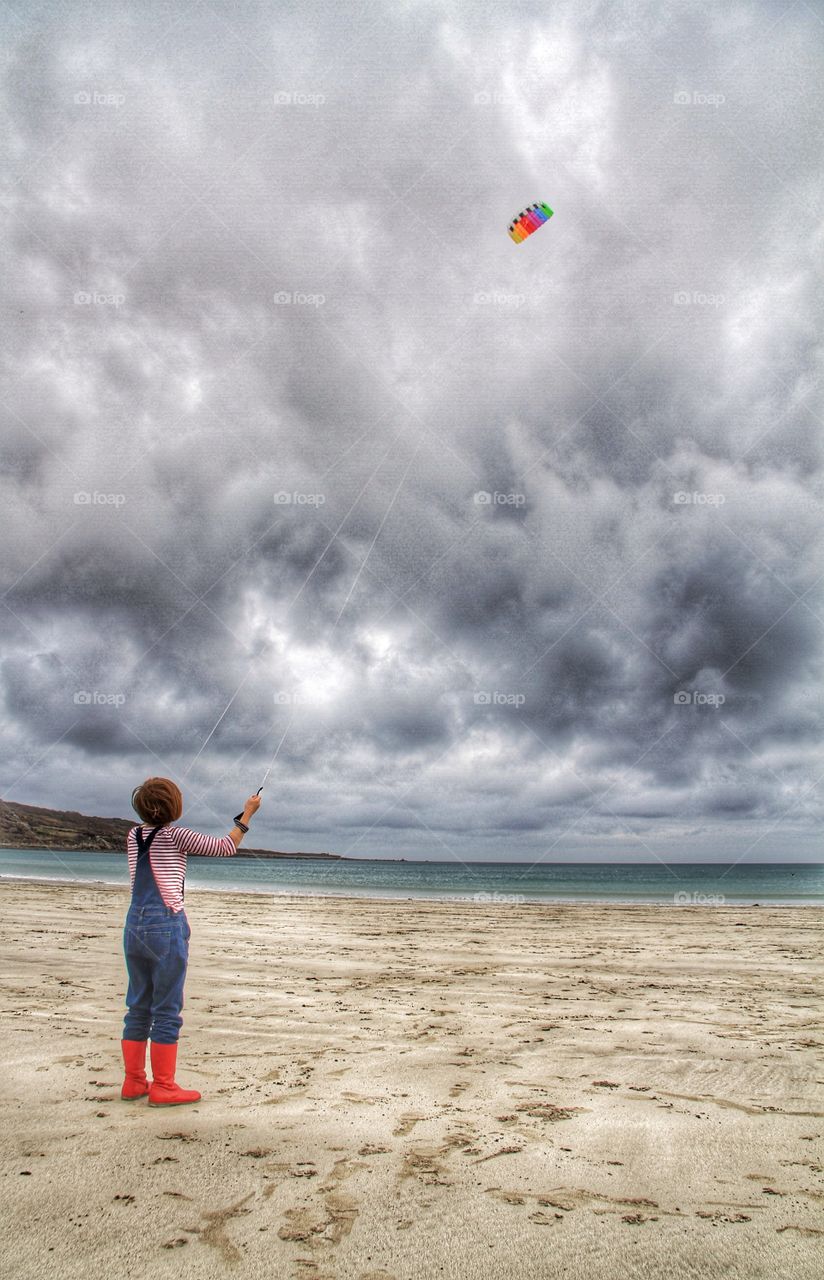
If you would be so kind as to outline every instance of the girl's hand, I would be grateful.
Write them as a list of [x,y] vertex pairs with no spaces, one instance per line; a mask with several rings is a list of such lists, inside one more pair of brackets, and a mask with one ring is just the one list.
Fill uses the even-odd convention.
[[251,795],[246,802],[244,812],[250,816],[256,812],[260,806],[261,802],[261,797],[257,795]]

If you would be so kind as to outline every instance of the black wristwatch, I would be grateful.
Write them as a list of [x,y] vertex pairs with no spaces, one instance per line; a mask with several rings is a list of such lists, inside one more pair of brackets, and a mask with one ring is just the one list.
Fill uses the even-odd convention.
[[235,824],[244,834],[248,832],[249,828],[247,824],[242,821],[243,814],[242,813],[235,816],[234,821]]

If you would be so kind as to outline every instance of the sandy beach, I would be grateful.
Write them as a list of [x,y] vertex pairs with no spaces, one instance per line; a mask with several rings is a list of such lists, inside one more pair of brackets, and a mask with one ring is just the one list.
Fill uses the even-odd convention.
[[811,1277],[820,1275],[824,1236],[824,1086],[822,1082],[821,911],[816,908],[472,904],[190,893],[186,902],[193,936],[178,1079],[205,1094],[196,1107],[162,1109],[121,1102],[119,1043],[125,981],[120,939],[127,897],[113,888],[1,882],[3,1256],[7,1274],[25,1278],[276,1276],[291,1280],[540,1277]]

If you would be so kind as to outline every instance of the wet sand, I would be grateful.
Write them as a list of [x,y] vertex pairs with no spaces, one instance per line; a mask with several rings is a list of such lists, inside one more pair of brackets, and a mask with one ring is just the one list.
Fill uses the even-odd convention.
[[824,1089],[821,977],[823,911],[817,908],[479,904],[191,893],[186,902],[193,935],[178,1079],[205,1094],[197,1107],[162,1109],[121,1102],[119,1045],[125,981],[120,941],[126,896],[118,889],[4,881],[0,885],[0,946],[2,1253],[7,1274],[19,1277],[284,1277],[290,1280],[530,1280],[534,1277],[809,1278],[820,1276],[824,1239]]

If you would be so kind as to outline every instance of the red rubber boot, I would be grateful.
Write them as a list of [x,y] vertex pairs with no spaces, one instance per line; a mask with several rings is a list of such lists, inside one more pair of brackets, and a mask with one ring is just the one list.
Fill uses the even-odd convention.
[[149,1092],[149,1084],[147,1079],[145,1067],[146,1059],[146,1041],[135,1041],[123,1039],[121,1043],[125,1072],[125,1077],[121,1092],[121,1099],[126,1100],[133,1100],[146,1096]]
[[149,1089],[149,1106],[178,1105],[196,1102],[202,1098],[198,1091],[182,1089],[174,1082],[177,1054],[177,1044],[163,1044],[152,1041],[150,1050],[153,1079]]

